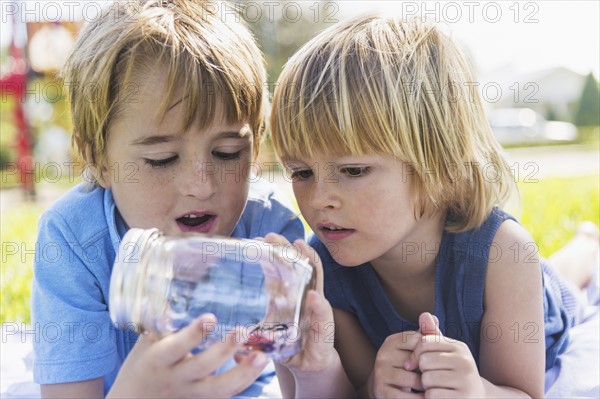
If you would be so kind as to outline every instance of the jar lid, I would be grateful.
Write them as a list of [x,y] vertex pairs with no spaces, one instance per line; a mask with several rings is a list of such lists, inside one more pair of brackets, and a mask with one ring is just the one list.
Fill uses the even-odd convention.
[[111,275],[109,294],[109,308],[111,319],[119,327],[127,327],[133,323],[133,327],[137,332],[141,327],[139,317],[140,311],[138,302],[140,285],[140,277],[143,279],[144,272],[146,267],[144,261],[145,256],[145,251],[149,243],[162,234],[157,228],[149,229],[131,228],[125,235],[120,244]]

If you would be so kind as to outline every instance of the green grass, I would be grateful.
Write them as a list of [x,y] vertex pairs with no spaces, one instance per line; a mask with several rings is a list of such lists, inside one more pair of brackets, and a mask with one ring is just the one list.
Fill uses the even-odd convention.
[[30,251],[35,248],[37,221],[43,210],[39,205],[23,203],[3,213],[0,221],[1,249],[0,301],[0,322],[12,321],[30,323],[29,301],[31,289],[32,268],[34,256]]
[[[537,183],[524,183],[520,185],[522,204],[521,222],[530,232],[538,244],[542,255],[548,256],[569,241],[579,223],[584,220],[591,220],[600,225],[600,173],[588,176],[572,178],[553,178],[541,180]],[[37,219],[43,210],[40,206],[24,203],[2,214],[0,229],[2,240],[2,264],[0,280],[1,293],[0,304],[0,321],[30,322],[29,303],[33,258],[33,254],[25,252],[35,247]]]
[[600,225],[600,174],[591,175],[572,178],[554,178],[541,180],[537,183],[521,183],[519,187],[521,195],[522,213],[520,220],[523,225],[532,235],[539,247],[540,255],[547,257],[568,242],[573,235],[579,223],[585,220],[589,220]]

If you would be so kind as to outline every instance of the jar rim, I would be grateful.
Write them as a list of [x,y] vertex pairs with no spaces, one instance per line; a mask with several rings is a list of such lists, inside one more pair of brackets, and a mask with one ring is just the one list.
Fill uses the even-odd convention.
[[138,281],[147,266],[143,261],[145,250],[148,245],[162,234],[157,228],[150,229],[130,228],[123,237],[119,246],[111,274],[109,298],[109,310],[112,321],[119,327],[133,323],[136,330],[141,327],[139,324],[139,311],[137,316],[132,313],[134,302],[137,300],[139,287]]

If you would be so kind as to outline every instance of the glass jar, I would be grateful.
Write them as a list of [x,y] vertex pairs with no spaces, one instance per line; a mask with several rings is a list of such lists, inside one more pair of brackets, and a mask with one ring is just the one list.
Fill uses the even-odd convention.
[[224,341],[226,334],[237,328],[241,329],[241,336],[244,341],[244,351],[261,350],[275,360],[283,360],[299,352],[302,347],[301,333],[308,322],[303,313],[307,291],[314,287],[313,269],[293,246],[277,247],[258,240],[237,239],[190,233],[167,237],[157,229],[143,229],[131,228],[121,242],[111,276],[109,306],[112,320],[120,327],[133,328],[139,332],[151,331],[163,336],[176,332],[204,313],[213,313],[218,322],[209,328],[209,333],[199,348],[203,349],[216,341]]

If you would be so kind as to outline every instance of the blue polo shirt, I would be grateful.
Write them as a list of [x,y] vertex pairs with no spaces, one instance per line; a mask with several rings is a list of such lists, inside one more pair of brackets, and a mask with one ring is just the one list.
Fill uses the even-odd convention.
[[[78,185],[69,191],[41,216],[38,226],[31,305],[32,323],[36,333],[33,345],[35,353],[34,372],[34,382],[41,384],[50,384],[74,382],[104,377],[104,394],[109,391],[124,360],[139,338],[135,332],[115,328],[110,318],[108,306],[110,276],[120,241],[127,229],[115,205],[111,191],[99,187],[87,192],[84,185]],[[251,182],[247,205],[231,236],[238,238],[249,238],[260,237],[272,232],[281,234],[291,241],[304,237],[303,225],[283,194],[275,189],[274,185],[264,181]],[[259,396],[262,388],[275,375],[272,368],[263,373],[255,384],[240,396]]]

